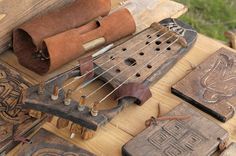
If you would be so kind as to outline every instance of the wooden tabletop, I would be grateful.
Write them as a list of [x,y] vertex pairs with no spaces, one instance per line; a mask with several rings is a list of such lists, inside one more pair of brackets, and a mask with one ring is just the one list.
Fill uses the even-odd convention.
[[[224,45],[214,40],[203,35],[199,34],[197,42],[187,55],[182,59],[159,81],[151,88],[153,97],[142,106],[131,105],[124,110],[105,126],[98,130],[96,136],[92,139],[87,141],[83,141],[78,137],[69,140],[69,129],[59,130],[55,128],[55,120],[51,123],[46,123],[43,127],[74,144],[84,148],[100,156],[101,155],[121,155],[121,147],[128,141],[140,132],[145,128],[144,122],[151,116],[155,116],[157,114],[158,102],[161,106],[161,114],[165,114],[183,101],[170,92],[170,87],[186,75],[190,71],[192,67],[197,65],[221,47],[225,47]],[[26,69],[18,64],[16,58],[12,52],[9,51],[1,55],[0,59],[17,69],[24,77],[35,83],[49,78],[75,65],[74,61],[64,67],[53,73],[42,77]],[[147,25],[151,20],[154,17],[157,22],[164,18],[171,17],[177,17],[185,12],[186,8],[182,5],[171,1],[163,0],[157,8],[158,12],[152,17],[144,17],[144,25]],[[222,123],[195,108],[194,109],[200,112],[205,116],[220,125],[227,130],[230,134],[231,141],[236,141],[236,116],[225,123]],[[17,146],[9,155],[17,155],[17,152],[22,145]],[[113,0],[113,7],[117,6],[121,0]]]

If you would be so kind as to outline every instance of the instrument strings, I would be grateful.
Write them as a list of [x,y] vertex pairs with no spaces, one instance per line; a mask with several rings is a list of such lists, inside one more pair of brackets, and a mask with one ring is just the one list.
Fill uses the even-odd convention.
[[[180,37],[178,35],[177,39],[174,40],[171,44],[164,48],[164,50],[163,50],[154,57],[143,66],[140,68],[129,77],[117,87],[103,98],[98,102],[101,103],[105,100],[110,96],[123,85],[130,79],[134,76],[135,76],[137,72],[141,71],[143,69],[149,64],[153,61],[163,53],[167,51],[167,48],[171,47],[171,46],[177,42]],[[146,73],[145,77],[147,75]]]
[[[130,69],[130,67],[129,66],[127,67],[118,74],[112,78],[104,84],[98,88],[88,95],[86,96],[87,98],[91,96],[101,89],[108,84],[114,79],[121,75],[123,75],[121,74]],[[169,37],[162,42],[165,42],[169,40],[173,37],[173,35]],[[136,62],[130,65],[131,66],[132,66],[136,64]]]
[[[83,75],[76,77],[69,83],[65,85],[61,88],[60,87],[60,91],[61,89],[66,87],[70,85],[79,79],[81,79],[86,76],[90,73],[94,71],[104,65],[110,62],[111,60],[112,62],[112,59],[108,59],[108,60],[96,67],[89,71],[88,71]],[[77,92],[80,88],[81,89],[85,87],[91,83],[99,77],[103,75],[105,73],[101,74],[95,78],[91,80],[85,84],[81,87],[80,87],[77,89],[76,90]],[[156,31],[150,35],[152,37],[161,32],[164,28],[159,29],[161,30]],[[130,55],[130,57],[134,55],[137,54],[135,53],[143,49],[149,45],[147,45],[138,50],[131,54],[133,55]],[[139,41],[139,42],[132,46],[129,50],[131,50],[139,44],[143,42],[144,41]],[[163,33],[162,35],[157,38],[157,39],[152,42],[154,42],[166,34],[167,33]],[[117,53],[112,57],[114,58],[120,54],[118,53]],[[94,59],[94,61],[102,58],[104,57],[100,57],[96,59]],[[115,67],[117,65],[113,66],[110,68],[109,69],[109,70]],[[80,65],[80,66],[85,64],[90,62],[86,62]],[[117,64],[119,64],[123,61],[121,61]]]

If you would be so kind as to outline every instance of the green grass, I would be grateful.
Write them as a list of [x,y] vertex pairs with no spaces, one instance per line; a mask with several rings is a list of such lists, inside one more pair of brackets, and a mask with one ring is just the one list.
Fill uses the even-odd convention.
[[225,41],[226,39],[224,36],[224,32],[231,29],[235,29],[236,27],[236,0],[175,0],[177,1],[188,6],[189,10],[186,14],[181,17],[182,20],[190,24],[201,33],[202,33],[208,36],[216,39]]

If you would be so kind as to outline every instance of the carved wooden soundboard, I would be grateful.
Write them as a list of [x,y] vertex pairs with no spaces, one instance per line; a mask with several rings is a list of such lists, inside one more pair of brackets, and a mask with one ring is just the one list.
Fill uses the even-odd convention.
[[201,64],[193,71],[184,78],[177,83],[172,87],[172,92],[190,103],[213,116],[219,120],[224,122],[233,117],[235,109],[236,103],[236,54],[226,49],[222,48],[214,54],[207,59]]
[[45,117],[40,118],[42,119],[37,119],[30,117],[26,111],[22,110],[19,101],[22,90],[27,88],[31,86],[30,82],[29,82],[23,78],[16,72],[8,66],[0,62],[0,155],[4,153],[6,153],[19,143],[18,141],[13,141],[13,124],[18,125],[14,135],[22,136],[26,136],[30,134],[31,132],[42,124]]
[[[197,37],[197,32],[189,26],[178,20],[169,18],[160,22],[160,24],[156,23],[149,28],[138,34],[129,40],[111,50],[94,61],[94,71],[95,75],[91,79],[100,79],[114,88],[115,89],[109,93],[115,93],[117,87],[123,86],[124,84],[135,83],[141,84],[147,88],[154,82],[160,79],[180,58],[184,56],[193,45]],[[65,104],[68,90],[66,91],[62,90],[58,95],[58,99],[52,100],[52,94],[54,94],[55,86],[62,88],[66,81],[71,78],[80,76],[80,72],[79,68],[75,68],[48,81],[32,87],[26,90],[22,100],[24,104],[23,107],[27,109],[31,109],[61,117],[58,121],[58,128],[65,128],[71,120],[75,125],[71,128],[73,132],[84,134],[84,131],[96,131],[97,128],[105,124],[115,116],[128,104],[136,102],[140,105],[140,100],[135,98],[123,98],[119,100],[117,105],[107,110],[99,110],[93,111],[93,107],[90,102],[82,103],[79,99],[73,100],[71,98],[69,105]],[[95,96],[98,94],[94,93],[95,97],[100,100],[99,105],[102,103],[101,97]],[[38,91],[43,88],[44,92],[40,96]],[[83,109],[79,110],[81,105],[85,105]],[[81,90],[77,93],[81,93],[81,100],[83,94]],[[97,92],[99,92],[100,87],[99,86]],[[90,79],[84,84],[91,81]],[[88,137],[81,137],[85,139]],[[89,97],[90,94],[85,97]]]
[[18,156],[95,156],[95,155],[81,148],[77,147],[74,145],[59,137],[48,131],[44,129],[40,129],[31,139],[32,144],[24,144],[18,154]]
[[228,137],[227,131],[222,128],[218,125],[208,119],[204,117],[189,106],[185,103],[179,105],[164,116],[188,115],[192,118],[185,120],[157,121],[157,124],[153,124],[135,137],[123,146],[123,155],[126,156],[182,156],[206,156],[210,155],[216,151],[221,141],[227,141]]

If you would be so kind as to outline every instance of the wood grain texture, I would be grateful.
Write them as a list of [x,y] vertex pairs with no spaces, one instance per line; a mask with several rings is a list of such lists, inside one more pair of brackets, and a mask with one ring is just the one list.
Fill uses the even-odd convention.
[[169,116],[186,115],[191,117],[190,119],[182,120],[175,120],[157,121],[157,123],[154,123],[131,140],[125,145],[123,147],[123,155],[128,156],[184,156],[189,155],[208,156],[217,151],[220,143],[219,139],[226,141],[228,140],[228,135],[227,131],[222,128],[218,125],[208,119],[204,117],[198,111],[193,110],[188,104],[184,103],[177,106],[164,116]]
[[69,156],[67,155],[74,156],[95,156],[95,155],[81,148],[77,147],[74,145],[59,137],[48,131],[44,129],[40,129],[31,139],[32,144],[24,144],[18,154],[18,156],[37,156],[50,155],[54,155]]
[[[55,133],[69,141],[94,153],[98,155],[102,155],[107,156],[112,155],[116,156],[121,155],[121,147],[129,140],[134,136],[139,133],[145,128],[144,121],[152,116],[155,116],[157,112],[157,103],[161,103],[161,114],[164,114],[173,108],[177,105],[181,103],[182,100],[170,93],[170,87],[183,77],[191,71],[191,67],[199,64],[217,50],[224,45],[214,40],[204,36],[200,34],[197,41],[195,45],[187,55],[182,59],[157,83],[151,88],[153,97],[141,107],[134,105],[129,106],[117,116],[108,124],[100,130],[94,139],[87,141],[83,141],[77,137],[71,140],[69,137],[70,133],[68,128],[59,130],[54,127],[55,122],[51,123],[47,123],[44,127],[54,133]],[[34,79],[36,83],[44,79],[47,80],[47,79],[74,67],[77,63],[77,61],[74,61],[53,73],[42,77],[26,69],[18,64],[17,61],[12,52],[8,52],[1,55],[0,59],[9,64],[15,68],[23,74],[29,77]],[[202,114],[211,120],[212,120],[226,129],[230,134],[231,140],[236,140],[236,119],[235,117],[230,120],[225,124],[218,121],[206,114]],[[160,16],[161,19],[165,18],[165,14],[173,15],[177,17],[185,12],[187,10],[179,10],[179,12],[159,12],[152,16]],[[157,5],[157,10],[163,9],[162,7],[164,4],[170,8],[175,8],[176,6],[180,6],[180,4],[173,2],[169,5],[171,1],[164,0],[158,7]],[[13,151],[8,155],[17,155],[17,150],[22,146],[18,146],[18,148]],[[107,93],[106,88],[99,93],[99,95]],[[113,0],[113,4],[118,4],[119,0]],[[95,88],[99,83],[97,81],[91,89]],[[185,7],[181,4],[182,8]],[[192,108],[196,110],[198,109]]]
[[24,0],[4,0],[0,1],[0,15],[0,25],[1,29],[0,34],[0,53],[1,53],[7,50],[12,43],[12,30],[26,21],[32,18],[33,17],[46,12],[53,9],[60,7],[66,4],[67,3],[74,1],[75,0]]

